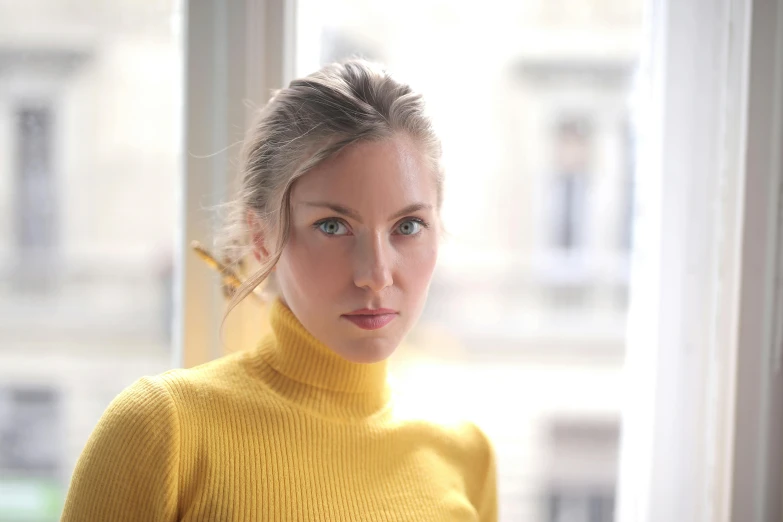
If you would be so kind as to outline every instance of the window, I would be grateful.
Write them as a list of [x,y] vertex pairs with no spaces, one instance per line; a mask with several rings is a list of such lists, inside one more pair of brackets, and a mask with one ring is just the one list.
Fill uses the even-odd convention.
[[552,494],[550,499],[549,522],[614,522],[614,493],[599,492],[586,492],[582,491],[568,492],[564,491]]
[[25,387],[11,388],[0,389],[0,442],[0,470],[25,475],[55,478],[60,471],[61,451],[59,441],[53,434],[61,433],[61,414],[59,396],[53,389]]
[[553,248],[563,251],[566,255],[584,248],[585,236],[590,215],[589,210],[590,158],[592,150],[590,122],[583,118],[570,118],[559,121],[552,134],[554,154],[553,164],[556,170],[552,173],[550,205],[548,216],[551,228],[550,236]]
[[547,518],[548,522],[610,522],[614,520],[614,505],[616,477],[612,463],[617,461],[619,442],[619,424],[615,421],[602,421],[598,419],[572,419],[553,422],[549,429],[548,436],[549,443],[546,467],[548,496]]
[[[189,126],[187,153],[212,155],[238,140],[246,122],[245,99],[263,103],[269,91],[329,60],[357,54],[385,62],[427,96],[446,145],[447,193],[443,213],[450,230],[424,319],[409,340],[416,348],[394,368],[419,406],[457,405],[491,434],[499,457],[501,519],[540,522],[656,522],[660,520],[780,520],[781,372],[774,324],[780,324],[779,150],[783,18],[779,3],[748,0],[570,0],[485,4],[404,1],[398,5],[354,0],[190,2],[186,21],[182,1],[126,2],[97,8],[97,0],[70,2],[14,2],[10,12],[26,24],[5,36],[12,51],[2,53],[0,108],[0,210],[0,261],[5,269],[0,284],[0,382],[17,382],[0,393],[0,511],[22,519],[56,520],[69,472],[95,422],[113,396],[139,376],[172,366],[168,315],[183,313],[190,365],[221,355],[215,329],[223,302],[213,275],[196,260],[185,272],[195,282],[185,298],[172,302],[170,287],[180,285],[175,259],[191,259],[170,249],[177,225],[186,227],[185,240],[211,237],[203,199],[226,188],[230,162],[222,153],[198,163],[181,149],[183,105]],[[40,293],[16,276],[52,265],[44,250],[57,256],[58,284]],[[649,69],[631,119],[628,96],[642,49]],[[571,170],[561,160],[574,142],[573,128],[587,130],[575,149],[588,152]],[[188,167],[184,223],[177,223],[179,170]],[[62,445],[39,452],[34,448],[41,432],[61,432]],[[634,257],[628,338],[625,327],[629,256]],[[618,429],[611,422],[623,413],[619,476],[615,477]],[[431,392],[433,380],[455,393],[445,398]],[[648,9],[649,34],[642,34],[642,7]],[[490,408],[499,398],[515,408]],[[182,99],[187,66],[188,99]],[[190,43],[181,41],[185,22]]]
[[28,288],[36,288],[46,284],[48,278],[57,265],[56,260],[58,204],[53,162],[53,116],[50,107],[45,105],[36,107],[21,107],[15,114],[16,126],[17,154],[15,203],[16,213],[16,246],[18,250],[17,283]]
[[619,193],[620,201],[620,218],[617,223],[618,237],[618,246],[621,251],[631,251],[633,236],[633,218],[635,210],[634,199],[634,182],[635,154],[636,146],[633,127],[629,119],[624,119],[621,124],[620,133],[622,137],[623,147],[622,175],[619,181],[620,185]]
[[4,519],[15,520],[56,520],[61,510],[59,479],[62,472],[63,450],[63,422],[60,397],[56,390],[48,387],[23,384],[19,386],[0,386],[0,508]]
[[[568,38],[576,29],[555,29],[545,25],[534,30],[549,36],[539,45],[552,45],[552,52],[522,53],[513,60],[509,110],[513,113],[512,135],[515,141],[513,167],[522,181],[513,185],[514,197],[526,192],[531,198],[517,210],[518,243],[525,254],[534,291],[553,315],[572,315],[590,309],[603,309],[618,316],[626,309],[629,249],[618,242],[621,230],[628,226],[629,177],[633,177],[633,142],[627,139],[623,128],[630,115],[629,100],[633,91],[634,58],[627,46],[609,47],[596,56],[585,57],[577,50],[563,51],[553,42]],[[629,28],[610,18],[603,19],[597,2],[585,2],[596,9],[595,14],[579,23],[587,36],[599,18],[619,33],[634,34]],[[606,40],[584,36],[584,46],[605,45]]]

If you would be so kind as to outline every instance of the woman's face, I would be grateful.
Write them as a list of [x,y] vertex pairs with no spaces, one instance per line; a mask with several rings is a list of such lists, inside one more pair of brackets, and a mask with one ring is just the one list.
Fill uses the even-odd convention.
[[316,167],[297,181],[291,194],[291,214],[290,235],[276,268],[281,297],[309,332],[345,359],[355,362],[369,363],[387,359],[417,320],[424,306],[438,252],[439,218],[435,177],[413,143],[404,137],[398,136],[387,140],[354,144]]

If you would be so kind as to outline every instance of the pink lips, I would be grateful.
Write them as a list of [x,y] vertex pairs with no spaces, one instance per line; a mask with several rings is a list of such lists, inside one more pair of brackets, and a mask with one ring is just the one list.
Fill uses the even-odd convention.
[[352,322],[360,328],[367,330],[374,330],[379,329],[387,325],[397,317],[398,313],[393,310],[381,308],[377,309],[368,309],[364,309],[356,310],[348,314],[341,316]]

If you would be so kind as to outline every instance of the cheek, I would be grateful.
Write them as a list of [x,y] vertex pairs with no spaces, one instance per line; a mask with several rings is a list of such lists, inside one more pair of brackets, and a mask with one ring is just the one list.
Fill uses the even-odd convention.
[[400,258],[401,260],[399,274],[402,283],[411,290],[425,291],[430,282],[437,262],[438,246],[437,242],[428,240],[424,244],[414,245],[407,248],[404,247],[400,249]]
[[292,283],[307,289],[317,288],[322,292],[329,287],[333,286],[337,287],[345,279],[349,265],[346,261],[345,254],[337,244],[327,244],[319,238],[304,234],[292,233],[281,256],[280,265],[281,276],[290,278]]

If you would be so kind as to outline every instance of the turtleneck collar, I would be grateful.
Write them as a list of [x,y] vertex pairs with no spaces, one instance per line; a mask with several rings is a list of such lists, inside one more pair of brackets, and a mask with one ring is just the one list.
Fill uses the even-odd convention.
[[337,354],[307,331],[289,308],[277,298],[270,307],[270,324],[273,332],[260,343],[259,355],[272,372],[266,372],[265,379],[273,390],[288,400],[327,416],[366,417],[381,410],[389,401],[390,395],[387,380],[387,361],[368,364],[350,362]]

